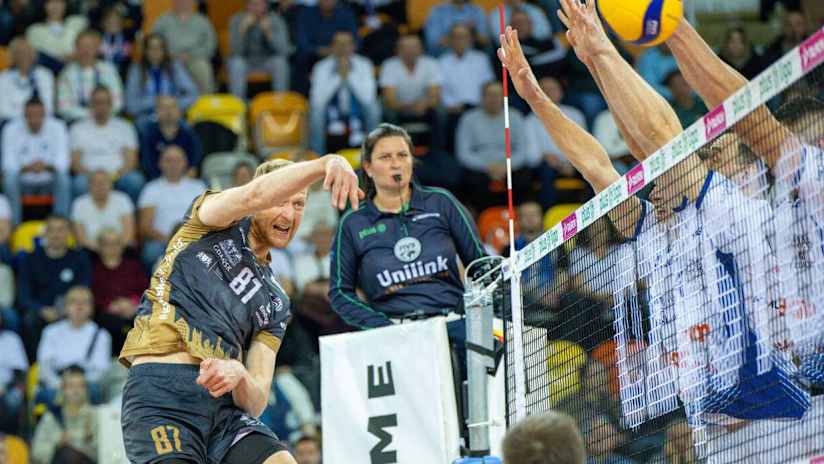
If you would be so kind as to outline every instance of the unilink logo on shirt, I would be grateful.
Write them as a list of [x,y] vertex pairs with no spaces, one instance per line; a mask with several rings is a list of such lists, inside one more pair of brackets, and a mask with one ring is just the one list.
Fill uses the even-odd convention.
[[726,113],[723,104],[704,117],[706,141],[713,140],[714,139],[723,133],[727,126],[726,121]]
[[645,183],[645,176],[644,167],[642,164],[638,164],[624,175],[626,176],[628,194],[631,195],[639,190],[644,187]]
[[578,229],[577,222],[577,217],[575,213],[572,213],[571,215],[562,220],[563,237],[564,241],[565,241],[572,237],[576,234]]

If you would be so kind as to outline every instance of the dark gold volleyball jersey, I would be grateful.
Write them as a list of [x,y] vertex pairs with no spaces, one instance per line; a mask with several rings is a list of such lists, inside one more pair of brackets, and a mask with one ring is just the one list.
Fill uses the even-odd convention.
[[218,230],[205,225],[198,219],[198,208],[211,192],[206,192],[195,200],[186,215],[184,223],[170,241],[164,255],[153,273],[149,288],[144,292],[133,327],[129,332],[119,359],[127,367],[137,355],[159,355],[186,351],[197,359],[216,358],[241,360],[253,341],[260,341],[276,351],[285,332],[290,316],[290,305],[288,297],[276,280],[267,263],[260,263],[246,243],[252,218],[245,218],[226,228]]

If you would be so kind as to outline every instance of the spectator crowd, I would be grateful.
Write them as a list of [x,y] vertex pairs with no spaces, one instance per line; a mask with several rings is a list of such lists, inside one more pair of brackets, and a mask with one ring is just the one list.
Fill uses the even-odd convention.
[[[413,24],[404,0],[247,1],[224,19],[225,5],[219,1],[170,0],[171,9],[153,18],[140,0],[10,0],[0,3],[0,167],[3,176],[0,215],[0,432],[23,439],[34,463],[98,461],[98,406],[119,403],[126,370],[115,361],[154,267],[193,199],[209,188],[224,188],[249,182],[259,161],[284,154],[261,146],[254,122],[232,128],[229,149],[191,116],[202,97],[225,91],[246,106],[266,92],[292,92],[307,105],[304,142],[285,155],[298,160],[358,148],[370,130],[383,120],[404,126],[414,136],[418,181],[451,189],[474,213],[490,252],[502,252],[504,243],[483,220],[485,211],[506,203],[503,90],[494,51],[499,31],[497,12],[463,0],[445,0],[433,7],[421,25]],[[326,191],[312,190],[297,239],[287,250],[273,250],[272,268],[294,302],[295,315],[282,348],[268,405],[261,419],[292,445],[299,464],[320,464],[320,379],[317,337],[352,330],[333,312],[328,300],[330,245],[338,217]],[[629,154],[594,80],[565,42],[554,0],[505,0],[505,20],[516,28],[543,90],[569,118],[596,135],[621,173],[630,169]],[[580,203],[592,195],[524,101],[510,94],[513,186],[520,207],[519,248],[543,233],[546,215],[561,203]],[[775,40],[763,47],[752,45],[747,27],[731,25],[717,48],[724,60],[751,79],[814,31],[813,21],[798,9],[782,9]],[[672,104],[685,127],[708,111],[685,82],[666,46],[648,49],[621,48],[645,79]],[[608,389],[609,358],[586,357],[602,340],[565,349],[579,358],[581,389],[558,400],[559,407],[596,403],[599,411],[616,411],[615,392]],[[613,413],[581,418],[580,425],[592,462],[635,462],[619,456],[638,444]],[[548,276],[599,307],[609,308],[609,296],[588,285],[587,269],[567,269],[554,262]],[[671,458],[670,449],[686,449],[683,420],[673,419],[660,440],[669,443],[659,462],[690,462]],[[0,464],[7,462],[6,440],[0,440]],[[570,296],[558,295],[556,304],[563,306]]]

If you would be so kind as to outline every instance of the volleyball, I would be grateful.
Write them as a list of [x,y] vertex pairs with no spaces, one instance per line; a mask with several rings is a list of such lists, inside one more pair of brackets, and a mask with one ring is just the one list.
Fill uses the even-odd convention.
[[643,46],[652,46],[657,45],[667,40],[677,28],[683,16],[683,7],[682,0],[597,0],[597,6],[599,14],[608,27],[624,41]]

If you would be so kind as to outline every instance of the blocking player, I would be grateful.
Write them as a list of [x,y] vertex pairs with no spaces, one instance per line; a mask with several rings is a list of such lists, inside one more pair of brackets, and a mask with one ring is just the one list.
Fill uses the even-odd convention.
[[179,231],[173,236],[144,296],[134,324],[120,355],[120,361],[131,369],[123,393],[122,428],[128,459],[135,464],[162,463],[295,464],[295,460],[272,432],[257,419],[267,404],[278,351],[290,317],[289,301],[269,267],[269,249],[287,247],[301,221],[309,185],[323,178],[325,189],[331,189],[334,205],[342,209],[348,201],[356,208],[363,194],[358,188],[358,179],[345,158],[329,155],[313,161],[294,163],[278,159],[261,165],[250,183],[217,193],[208,191],[194,201]]
[[[766,106],[760,106],[732,128],[769,167],[775,179],[772,195],[775,220],[775,238],[773,243],[777,264],[770,287],[780,297],[776,305],[784,316],[790,339],[785,343],[797,358],[801,375],[813,385],[813,407],[805,419],[794,424],[771,421],[756,425],[760,436],[776,436],[784,439],[805,438],[796,440],[797,446],[789,447],[763,440],[751,441],[757,452],[773,455],[764,459],[774,462],[784,462],[824,451],[824,446],[819,438],[824,432],[824,350],[824,285],[821,278],[824,273],[824,155],[821,150],[821,117],[824,113],[819,102],[808,99],[787,101],[779,111],[776,118]],[[667,42],[685,78],[709,107],[716,107],[748,83],[746,79],[720,59],[685,19]]]
[[[763,237],[750,236],[739,205],[747,203],[731,182],[705,167],[694,155],[663,176],[650,196],[651,204],[633,199],[611,213],[610,217],[627,237],[638,237],[638,247],[661,255],[651,262],[660,270],[663,265],[671,280],[675,321],[663,323],[676,325],[679,351],[673,353],[678,365],[681,394],[690,407],[693,417],[713,413],[727,417],[796,416],[806,411],[803,392],[792,382],[785,381],[779,366],[767,372],[769,379],[757,376],[759,355],[754,333],[750,330],[741,295],[749,285],[739,281],[734,269],[749,260],[743,243],[763,242]],[[585,7],[571,1],[564,1],[562,19],[570,29],[569,38],[579,57],[589,68],[600,85],[634,155],[641,160],[650,155],[681,131],[677,118],[668,104],[649,87],[619,55],[607,38],[597,19],[592,3]],[[561,148],[598,192],[619,178],[604,151],[591,136],[563,122],[557,111],[532,84],[534,80],[525,61],[520,63],[520,53],[510,56],[509,50],[517,48],[517,38],[512,34],[500,55],[512,73],[516,88],[532,106]],[[662,239],[657,241],[646,240],[650,233]],[[772,386],[771,391],[762,391],[764,383]]]
[[[783,300],[791,305],[785,309],[793,320],[788,320],[788,326],[794,327],[793,351],[799,357],[801,372],[811,381],[824,386],[824,288],[820,278],[824,270],[824,155],[817,146],[820,142],[820,131],[814,139],[805,134],[820,124],[815,121],[814,114],[822,115],[820,106],[806,98],[808,105],[790,101],[783,107],[781,122],[763,105],[732,128],[766,163],[775,177],[773,204],[776,221],[776,236],[774,247],[779,259],[780,276],[777,284],[783,293]],[[683,75],[710,108],[716,107],[748,83],[746,79],[720,59],[685,19],[668,42]]]

